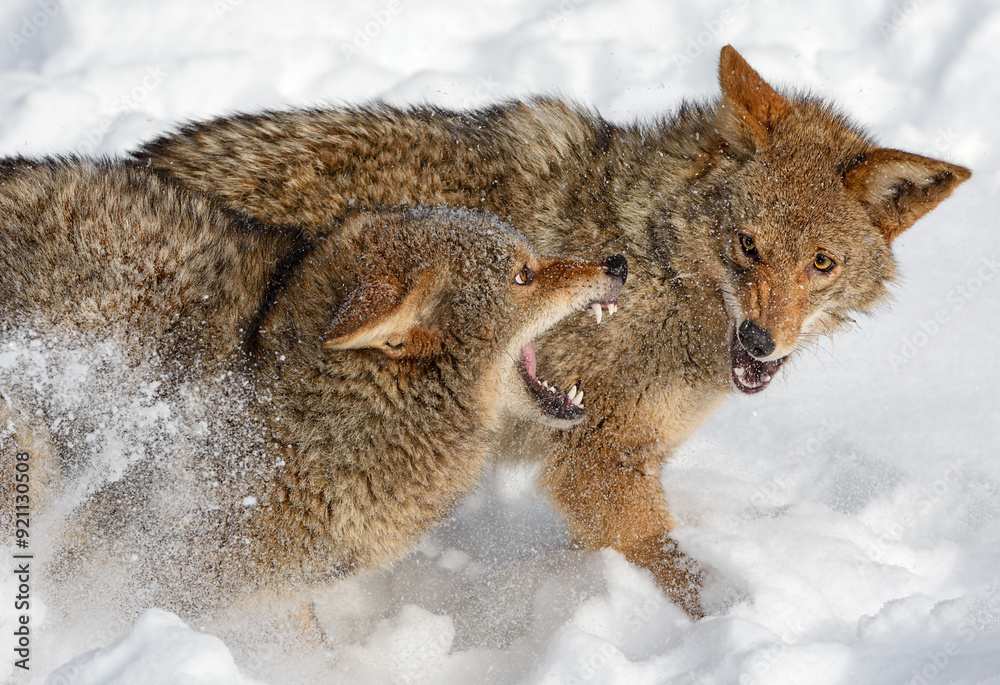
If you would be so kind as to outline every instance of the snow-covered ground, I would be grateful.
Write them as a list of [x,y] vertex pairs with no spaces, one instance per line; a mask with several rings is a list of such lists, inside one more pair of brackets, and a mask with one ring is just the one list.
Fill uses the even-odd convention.
[[852,0],[806,4],[755,0],[487,0],[391,0],[359,1],[172,0],[161,4],[120,0],[8,0],[0,6],[0,154],[120,153],[182,121],[241,110],[374,99],[468,107],[536,92],[558,93],[592,106],[614,121],[656,114],[687,98],[714,96],[718,48],[730,42],[770,81],[814,90],[836,101],[888,144],[971,166],[974,178],[896,243],[903,276],[893,307],[799,360],[762,396],[732,398],[670,463],[662,475],[686,550],[716,567],[743,598],[725,612],[694,624],[663,599],[650,577],[611,552],[592,554],[570,549],[564,527],[521,470],[498,470],[420,549],[390,571],[346,580],[325,592],[319,614],[334,644],[328,651],[304,648],[289,656],[266,641],[241,649],[153,607],[122,635],[44,622],[45,587],[35,587],[31,673],[13,668],[13,576],[0,579],[0,683],[303,683],[713,683],[770,684],[1000,683],[1000,320],[999,166],[996,153],[1000,115],[1000,4],[990,0]]

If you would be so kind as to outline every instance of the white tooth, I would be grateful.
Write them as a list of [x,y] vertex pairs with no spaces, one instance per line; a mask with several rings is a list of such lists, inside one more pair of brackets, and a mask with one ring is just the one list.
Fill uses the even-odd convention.
[[582,406],[578,398],[576,399],[574,399],[573,402],[574,405],[582,408]]
[[766,373],[762,375],[761,380],[764,383],[768,383],[771,379],[771,375]]
[[617,311],[617,304],[613,303],[610,303],[608,307],[608,311],[609,315],[614,315]]
[[582,406],[582,401],[584,394],[585,393],[581,390],[577,395],[576,397],[576,401],[578,405]]
[[602,320],[602,309],[600,303],[594,303],[591,308],[593,312],[598,324],[600,324]]
[[741,379],[743,379],[745,375],[745,369],[741,367],[736,367],[735,370],[736,375]]
[[577,390],[577,386],[575,385],[568,391],[567,396],[571,401],[575,398]]

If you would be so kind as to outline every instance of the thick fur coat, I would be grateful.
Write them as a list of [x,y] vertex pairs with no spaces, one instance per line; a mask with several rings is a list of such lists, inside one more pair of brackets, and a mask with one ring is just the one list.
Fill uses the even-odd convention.
[[760,393],[797,348],[883,303],[895,272],[891,242],[969,177],[967,168],[880,146],[827,104],[813,97],[775,91],[728,45],[719,58],[720,99],[706,104],[688,104],[664,118],[620,127],[576,106],[546,97],[474,111],[452,112],[424,106],[403,109],[382,105],[245,114],[190,125],[141,147],[134,157],[187,185],[217,197],[225,205],[271,221],[295,223],[314,236],[328,232],[331,220],[352,209],[428,203],[485,209],[519,226],[540,249],[584,256],[622,251],[632,271],[620,305],[626,314],[599,328],[572,318],[552,330],[542,341],[538,368],[559,384],[582,378],[591,407],[585,424],[545,436],[542,481],[577,539],[592,549],[610,545],[652,571],[667,591],[696,615],[698,575],[668,535],[673,525],[660,482],[660,466],[730,392]]
[[[3,500],[13,502],[14,453],[29,453],[33,517],[50,522],[49,551],[54,585],[74,583],[83,599],[171,607],[187,616],[201,615],[236,595],[279,594],[363,569],[381,567],[402,556],[474,486],[503,417],[510,415],[566,428],[583,420],[582,402],[543,384],[537,376],[532,340],[565,316],[583,309],[612,308],[627,274],[621,255],[600,261],[539,256],[521,234],[486,214],[465,210],[418,209],[344,216],[327,237],[310,239],[296,229],[266,225],[232,212],[134,165],[77,160],[5,161],[0,169],[0,337],[5,351],[20,348],[43,366],[32,378],[10,365],[0,375],[0,442]],[[156,398],[172,432],[164,442],[129,441],[108,433],[108,424],[155,405],[128,394],[138,388]],[[43,392],[46,376],[71,373],[92,379],[82,390],[94,394],[75,414],[61,407],[62,381],[52,397]],[[94,350],[112,342],[120,356],[101,358],[95,375],[83,364],[56,369],[59,350]],[[98,404],[100,378],[122,379],[109,407]],[[5,505],[0,525],[7,535],[15,525]],[[98,457],[110,450],[115,458],[98,474]]]

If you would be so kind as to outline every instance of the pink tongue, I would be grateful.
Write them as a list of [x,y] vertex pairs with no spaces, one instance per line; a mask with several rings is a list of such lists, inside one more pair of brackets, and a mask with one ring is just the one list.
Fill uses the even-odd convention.
[[536,367],[537,363],[533,343],[530,342],[521,348],[520,355],[522,365],[526,373],[532,378],[536,378]]

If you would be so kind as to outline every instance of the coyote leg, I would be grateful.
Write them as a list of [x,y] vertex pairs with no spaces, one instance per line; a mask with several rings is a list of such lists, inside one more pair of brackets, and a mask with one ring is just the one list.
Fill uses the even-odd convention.
[[[632,448],[620,442],[620,435],[611,435],[605,430],[576,438],[568,445],[564,440],[549,457],[543,470],[542,481],[558,509],[566,518],[570,531],[578,542],[591,549],[611,547],[621,552],[629,561],[649,569],[666,594],[695,619],[704,616],[699,600],[701,571],[693,560],[682,552],[668,534],[674,525],[658,475],[665,456],[640,444]],[[607,447],[606,438],[617,447],[613,451]]]

